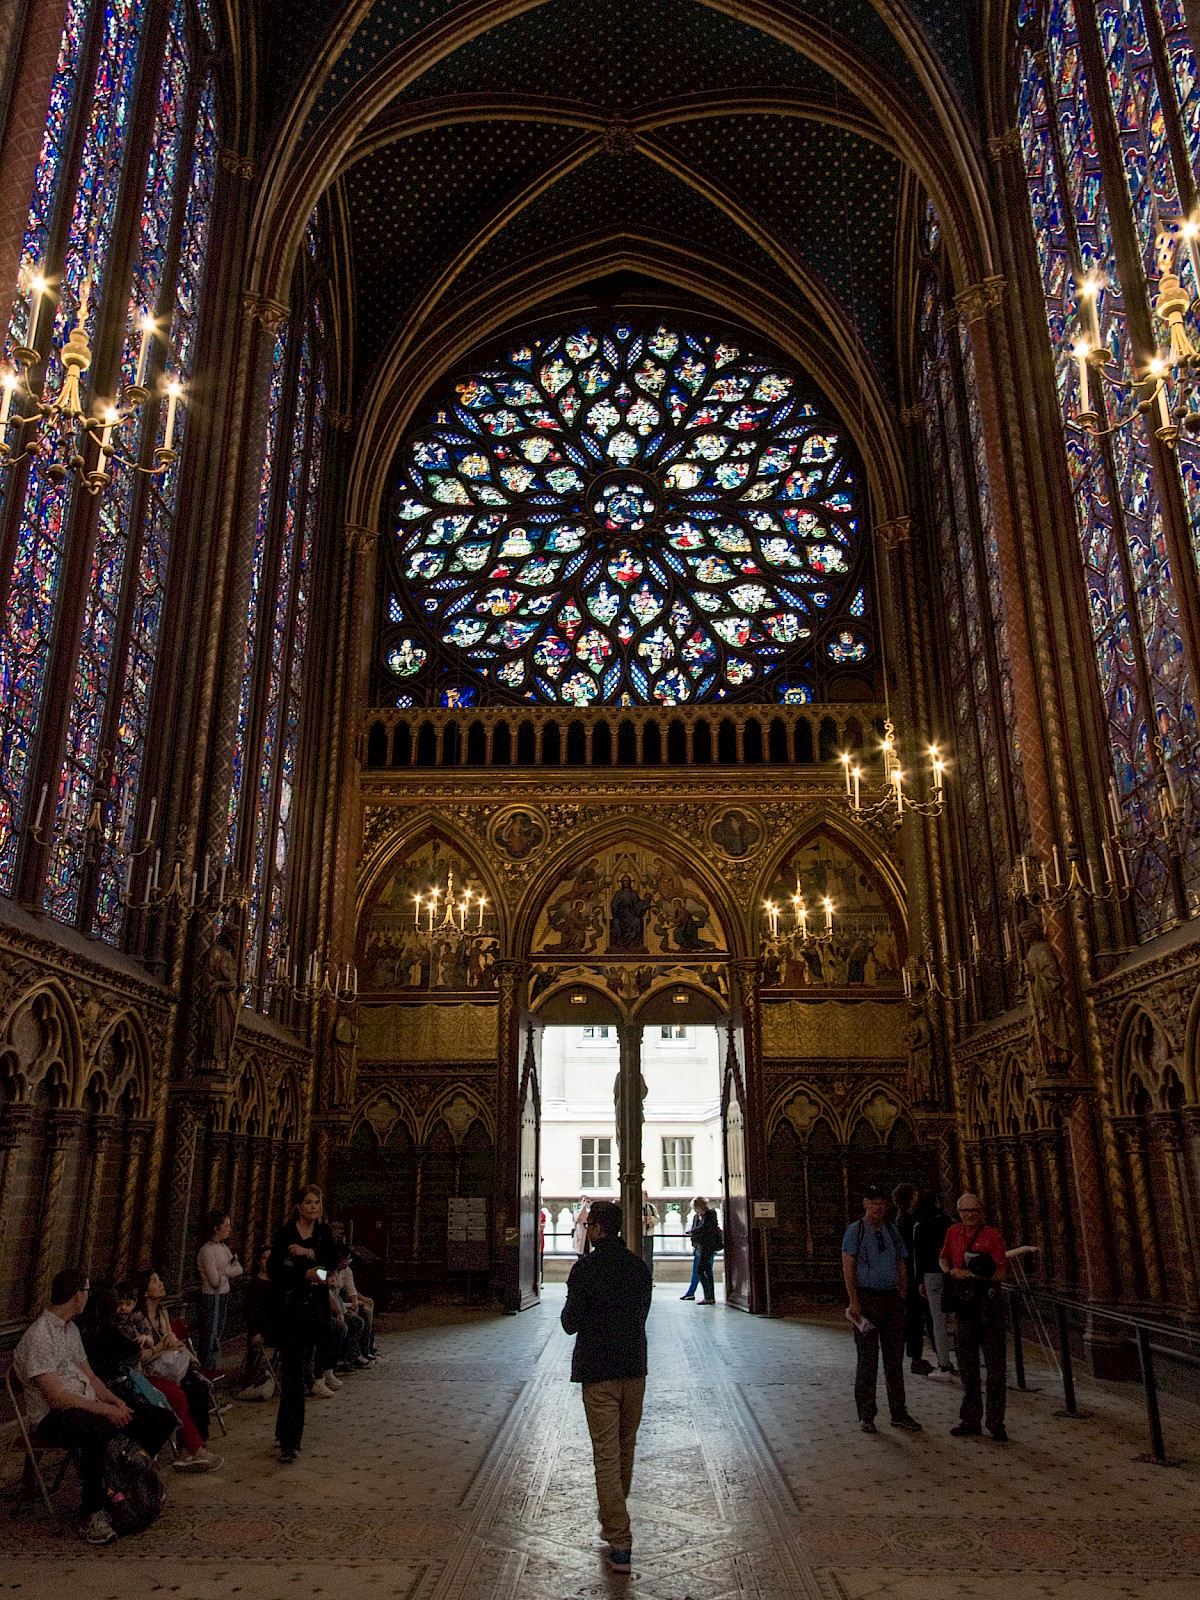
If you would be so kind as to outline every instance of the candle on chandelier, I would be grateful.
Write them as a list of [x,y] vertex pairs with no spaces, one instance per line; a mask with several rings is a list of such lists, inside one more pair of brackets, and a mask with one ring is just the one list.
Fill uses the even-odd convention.
[[18,383],[18,378],[16,374],[6,371],[0,379],[0,429],[6,428],[8,422],[12,398]]
[[1088,274],[1079,282],[1077,291],[1081,309],[1081,319],[1090,343],[1098,346],[1100,342],[1100,334],[1098,308],[1098,296],[1102,286],[1099,278],[1093,274]]
[[41,826],[48,789],[48,784],[43,783],[40,794],[38,806],[33,825],[33,829],[38,830]]
[[484,909],[487,903],[486,898],[480,895],[478,903],[478,920],[477,931],[482,932],[484,921]]
[[465,932],[465,923],[467,904],[466,900],[460,901],[458,908],[460,932]]
[[1052,854],[1055,888],[1061,888],[1062,884],[1059,853],[1056,844],[1052,848]]
[[26,332],[26,345],[32,348],[39,318],[42,300],[48,286],[45,278],[40,271],[32,274],[29,279],[30,302]]
[[1088,359],[1092,347],[1084,340],[1079,340],[1073,346],[1072,353],[1078,367],[1079,399],[1081,415],[1091,413]]
[[1098,894],[1094,864],[1089,855],[1088,862],[1089,886],[1091,895],[1095,898]]
[[167,384],[168,405],[164,443],[164,448],[168,450],[172,448],[178,402],[183,392],[182,386],[175,380]]
[[827,936],[831,936],[833,931],[833,916],[834,908],[832,900],[826,896],[823,901],[825,913],[825,930]]
[[428,903],[428,931],[432,936],[434,923],[434,916],[436,907],[437,891],[433,890]]
[[851,759],[849,753],[842,753],[839,759],[843,765],[845,782],[845,786],[847,797],[851,795],[851,769],[850,765]]
[[907,998],[911,998],[912,990],[912,975],[907,961],[902,968],[902,978],[904,993]]
[[1023,854],[1020,858],[1021,871],[1024,893],[1027,899],[1030,894],[1030,887],[1027,857]]
[[102,468],[104,455],[110,451],[112,433],[120,419],[117,410],[111,406],[106,408],[103,414],[104,425],[102,430],[99,449],[100,463]]
[[152,797],[147,825],[146,834],[147,843],[152,836],[157,805],[157,796]]
[[210,853],[206,853],[204,861],[202,893],[207,896],[209,890],[210,870]]
[[854,786],[853,793],[853,806],[856,812],[860,809],[860,782],[863,770],[859,767],[855,767],[852,774]]
[[898,816],[902,816],[904,807],[903,782],[903,773],[898,764],[892,770],[892,780]]
[[191,875],[190,905],[195,908],[197,897],[198,874],[194,870]]
[[1167,372],[1166,365],[1160,358],[1156,358],[1149,366],[1149,373],[1155,379],[1157,384],[1155,398],[1158,416],[1158,430],[1169,429],[1171,425],[1167,387]]
[[134,383],[136,387],[143,388],[150,348],[156,327],[154,319],[147,314],[140,321],[141,339]]
[[159,881],[161,858],[161,848],[156,850],[153,873],[153,886],[156,891],[159,887]]
[[1102,840],[1101,844],[1102,858],[1104,867],[1106,887],[1115,882],[1111,852],[1107,840]]
[[1007,922],[1002,923],[1002,938],[1004,953],[1004,958],[1006,963],[1011,959],[1012,951],[1011,941]]
[[937,746],[933,744],[930,748],[930,756],[932,763],[935,794],[941,794],[943,787],[943,778],[945,770],[945,764],[941,757]]
[[419,920],[422,898],[420,894],[414,894],[414,928],[419,932]]

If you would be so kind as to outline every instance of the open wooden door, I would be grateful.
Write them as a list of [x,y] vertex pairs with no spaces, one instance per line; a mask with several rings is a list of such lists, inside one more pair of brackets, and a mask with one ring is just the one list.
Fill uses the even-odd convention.
[[732,1039],[726,1058],[722,1099],[722,1122],[725,1175],[723,1221],[724,1243],[724,1278],[726,1303],[747,1311],[751,1310],[750,1222],[746,1175],[746,1146],[743,1096]]
[[519,1218],[519,1277],[516,1309],[525,1310],[540,1300],[540,1095],[534,1037],[534,1027],[529,1025],[523,1075],[520,1115]]

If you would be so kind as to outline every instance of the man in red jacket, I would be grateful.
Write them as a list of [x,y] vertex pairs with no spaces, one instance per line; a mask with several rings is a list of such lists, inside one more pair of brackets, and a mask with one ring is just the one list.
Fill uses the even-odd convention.
[[1001,1444],[1009,1441],[1004,1425],[1006,1397],[1006,1315],[1002,1283],[1007,1274],[1006,1248],[999,1231],[986,1225],[979,1197],[969,1193],[961,1196],[956,1207],[960,1220],[947,1230],[940,1257],[941,1269],[955,1280],[956,1346],[959,1370],[964,1390],[959,1425],[950,1430],[955,1437],[980,1436],[984,1417],[980,1364],[981,1351],[987,1366],[986,1423],[993,1440]]

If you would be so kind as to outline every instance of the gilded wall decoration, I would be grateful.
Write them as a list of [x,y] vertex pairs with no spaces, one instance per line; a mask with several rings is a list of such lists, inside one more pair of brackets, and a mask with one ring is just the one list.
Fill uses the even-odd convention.
[[360,1062],[399,1064],[495,1060],[497,1049],[497,1016],[495,1004],[459,1004],[397,1005],[361,1004],[358,1049]]
[[[766,895],[779,909],[778,935],[763,940],[764,986],[788,989],[825,988],[857,988],[899,990],[902,984],[903,932],[896,909],[875,878],[855,855],[827,835],[820,834],[806,841],[786,859]],[[833,938],[826,940],[805,940],[800,907],[806,911],[808,933],[820,932],[825,926],[824,898],[833,901]]]
[[729,950],[729,940],[706,894],[694,878],[672,860],[639,843],[622,842],[608,846],[573,863],[549,892],[535,928],[531,950],[540,956],[696,956]]
[[714,963],[691,966],[679,964],[614,962],[568,966],[542,965],[535,966],[530,979],[529,1002],[531,1006],[554,985],[593,984],[605,988],[626,1005],[631,1005],[656,988],[683,983],[699,983],[724,1002],[729,1000],[729,984],[726,968]]
[[833,1060],[883,1060],[903,1064],[907,1059],[906,1018],[903,1006],[879,1001],[845,1002],[833,999],[814,1002],[773,1002],[762,1006],[763,1057],[788,1060],[803,1057]]
[[425,991],[464,993],[495,988],[493,964],[500,950],[497,909],[488,899],[485,885],[471,864],[453,847],[436,838],[424,842],[397,862],[369,911],[361,938],[360,983],[365,992]]

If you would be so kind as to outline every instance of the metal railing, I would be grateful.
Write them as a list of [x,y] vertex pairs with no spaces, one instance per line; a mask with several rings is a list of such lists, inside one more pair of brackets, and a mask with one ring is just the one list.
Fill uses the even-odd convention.
[[[1018,1390],[1027,1390],[1021,1310],[1023,1306],[1030,1311],[1052,1361],[1057,1365],[1063,1388],[1064,1415],[1081,1419],[1091,1414],[1079,1409],[1071,1348],[1071,1315],[1079,1317],[1087,1329],[1099,1321],[1127,1330],[1126,1339],[1137,1349],[1151,1451],[1142,1459],[1163,1465],[1177,1464],[1166,1451],[1154,1358],[1155,1354],[1192,1363],[1200,1362],[1200,1333],[1135,1312],[1078,1299],[1025,1281],[1006,1283],[1013,1343],[1013,1358]],[[1052,1342],[1048,1337],[1047,1320],[1054,1325],[1056,1340]]]

